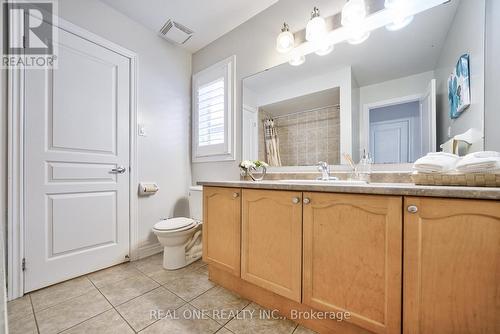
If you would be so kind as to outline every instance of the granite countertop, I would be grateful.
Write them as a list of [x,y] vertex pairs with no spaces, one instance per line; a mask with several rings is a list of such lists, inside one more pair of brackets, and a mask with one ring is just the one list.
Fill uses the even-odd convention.
[[333,184],[303,183],[299,184],[280,181],[241,181],[205,181],[197,182],[198,185],[220,187],[246,188],[257,189],[284,190],[344,193],[370,194],[389,195],[412,196],[458,198],[500,200],[500,188],[474,187],[444,186],[423,186],[410,183],[373,183],[360,185],[338,184]]

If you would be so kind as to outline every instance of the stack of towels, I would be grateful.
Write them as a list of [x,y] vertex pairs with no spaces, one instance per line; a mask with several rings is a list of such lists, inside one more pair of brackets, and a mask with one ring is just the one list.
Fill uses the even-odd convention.
[[467,154],[464,158],[454,154],[442,152],[429,153],[425,156],[417,160],[414,164],[414,169],[420,173],[481,173],[500,173],[500,153],[492,151],[484,151]]

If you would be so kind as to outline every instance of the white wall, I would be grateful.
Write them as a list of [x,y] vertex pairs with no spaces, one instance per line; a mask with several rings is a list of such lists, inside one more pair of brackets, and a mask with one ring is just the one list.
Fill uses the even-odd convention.
[[368,126],[367,120],[363,112],[365,105],[392,99],[416,95],[423,95],[427,90],[429,83],[434,77],[434,72],[431,71],[426,72],[406,77],[388,81],[368,86],[360,87],[360,97],[359,101],[360,115],[360,145],[359,149],[361,153],[365,148],[369,150],[368,140],[367,135],[368,131],[367,124]]
[[500,1],[496,0],[486,0],[486,53],[485,76],[485,149],[488,150],[500,151],[500,132],[498,127],[500,123],[500,109],[499,105],[500,87],[499,79],[500,77],[500,39],[498,35],[500,31]]
[[148,137],[138,137],[138,181],[153,181],[159,183],[160,191],[154,196],[139,199],[139,233],[140,245],[145,251],[158,242],[151,232],[151,228],[160,218],[187,214],[187,193],[191,180],[189,158],[189,131],[190,97],[191,57],[189,53],[173,46],[152,32],[101,2],[96,0],[64,0],[59,2],[59,15],[66,20],[133,51],[138,54],[138,119],[145,127]]
[[[470,128],[475,128],[483,132],[484,124],[484,39],[485,5],[484,0],[461,0],[454,19],[449,31],[436,67],[437,87],[437,142],[438,146],[455,135],[465,132]],[[447,80],[454,68],[460,56],[466,53],[470,54],[470,71],[471,105],[457,119],[451,120],[449,116],[448,89]],[[448,127],[451,127],[451,137],[448,136]],[[494,19],[498,20],[498,16]]]

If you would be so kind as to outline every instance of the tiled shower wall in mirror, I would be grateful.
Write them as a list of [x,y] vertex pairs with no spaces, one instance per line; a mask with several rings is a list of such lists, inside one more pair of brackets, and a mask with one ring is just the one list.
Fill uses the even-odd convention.
[[307,166],[314,165],[320,161],[325,161],[331,164],[340,164],[340,110],[338,105],[333,105],[307,111],[293,112],[289,115],[285,115],[273,117],[261,111],[259,111],[259,160],[266,161],[266,157],[264,137],[264,128],[263,124],[265,119],[272,117],[274,120],[279,140],[279,147],[282,166]]

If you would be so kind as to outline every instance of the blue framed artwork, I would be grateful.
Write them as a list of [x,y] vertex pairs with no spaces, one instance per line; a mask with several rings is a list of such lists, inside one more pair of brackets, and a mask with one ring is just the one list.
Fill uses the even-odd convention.
[[450,109],[449,114],[452,119],[458,118],[465,109],[470,106],[470,81],[469,58],[469,54],[464,54],[459,59],[452,74],[451,75],[448,80],[448,96]]

